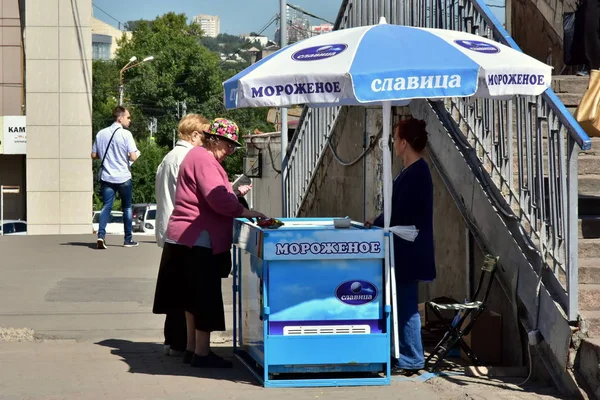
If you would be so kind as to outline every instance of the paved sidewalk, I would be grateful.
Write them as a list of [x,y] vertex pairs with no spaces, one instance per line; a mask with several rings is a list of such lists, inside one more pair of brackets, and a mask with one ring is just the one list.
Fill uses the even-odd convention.
[[[304,399],[335,400],[339,399],[366,400],[393,400],[398,399],[421,400],[445,399],[468,400],[495,399],[554,399],[559,397],[545,394],[553,391],[537,387],[529,387],[529,392],[497,382],[456,377],[435,378],[426,382],[399,380],[404,378],[397,378],[391,386],[381,387],[317,388],[303,389],[265,389],[258,386],[252,377],[237,360],[234,369],[222,371],[197,369],[181,363],[181,359],[163,356],[161,344],[117,339],[110,339],[95,343],[79,343],[74,341],[16,342],[0,343],[0,400],[28,399],[35,400],[80,400],[113,399],[117,400],[150,399],[264,400],[277,399],[295,400]],[[231,347],[223,347],[215,350],[225,356],[231,354]]]
[[[230,371],[210,371],[194,369],[162,354],[162,328],[164,317],[152,315],[151,308],[161,250],[155,244],[152,237],[136,237],[140,242],[140,247],[129,249],[121,247],[122,237],[108,237],[108,250],[95,250],[95,237],[91,235],[76,236],[24,236],[0,237],[0,336],[8,340],[37,338],[28,342],[0,342],[0,400],[15,399],[52,400],[57,399],[90,400],[101,399],[180,399],[291,400],[302,399],[395,400],[454,399],[458,400],[505,399],[559,399],[554,390],[540,384],[527,386],[526,390],[497,381],[456,376],[435,378],[425,382],[395,378],[393,386],[369,388],[262,389],[240,363]],[[223,279],[223,289],[228,329],[232,326],[231,279]],[[231,346],[230,336],[226,333],[213,341],[225,346]],[[223,347],[217,350],[226,356],[231,355],[231,347]]]

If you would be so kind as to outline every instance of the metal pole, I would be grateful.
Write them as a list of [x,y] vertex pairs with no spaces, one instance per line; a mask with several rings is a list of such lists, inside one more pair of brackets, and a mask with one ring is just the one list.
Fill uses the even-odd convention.
[[[282,193],[282,217],[287,217],[287,193],[286,189],[287,169],[288,126],[287,109],[283,107],[280,109],[281,119],[281,165]],[[280,48],[287,46],[287,4],[286,0],[280,0]]]
[[579,280],[578,276],[578,249],[579,245],[578,232],[578,158],[579,150],[577,144],[570,135],[568,141],[568,170],[567,181],[568,215],[566,216],[568,223],[568,239],[567,254],[568,258],[567,263],[567,272],[568,314],[569,321],[576,321],[578,317],[578,299],[579,301],[578,284]]
[[122,106],[123,104],[123,93],[124,89],[123,82],[123,74],[126,68],[130,63],[128,63],[120,70],[119,77],[119,105]]

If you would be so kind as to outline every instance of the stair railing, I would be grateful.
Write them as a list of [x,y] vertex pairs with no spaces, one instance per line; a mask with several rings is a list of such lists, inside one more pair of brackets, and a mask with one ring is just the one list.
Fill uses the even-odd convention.
[[[476,152],[481,163],[512,210],[512,216],[518,219],[529,240],[535,245],[541,258],[541,268],[538,272],[549,280],[555,300],[562,306],[570,321],[578,320],[578,183],[577,160],[579,149],[590,149],[591,141],[550,88],[542,96],[523,96],[507,101],[465,98],[447,99],[444,103],[447,111],[461,128],[464,135]],[[382,15],[392,24],[465,31],[489,38],[519,50],[516,44],[487,6],[481,0],[413,0],[404,2],[391,0],[343,0],[334,29],[339,29],[376,24]],[[340,108],[304,109],[296,134],[289,146],[286,178],[287,216],[296,215],[300,209],[327,145],[327,138],[332,133]]]

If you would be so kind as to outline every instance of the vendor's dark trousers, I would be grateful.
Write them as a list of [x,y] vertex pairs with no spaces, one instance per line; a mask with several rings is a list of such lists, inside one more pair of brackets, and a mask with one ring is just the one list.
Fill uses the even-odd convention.
[[581,7],[585,10],[580,14],[584,16],[584,26],[583,30],[584,36],[584,50],[589,69],[600,69],[600,0],[584,0],[584,1]]
[[418,281],[411,282],[397,282],[396,289],[396,298],[398,323],[399,349],[400,357],[397,363],[397,367],[409,370],[416,370],[424,368],[425,361],[421,333],[421,320],[418,308]]
[[178,351],[185,351],[187,344],[187,332],[186,327],[185,312],[183,311],[167,313],[165,320],[164,329],[165,345],[169,345],[171,349]]

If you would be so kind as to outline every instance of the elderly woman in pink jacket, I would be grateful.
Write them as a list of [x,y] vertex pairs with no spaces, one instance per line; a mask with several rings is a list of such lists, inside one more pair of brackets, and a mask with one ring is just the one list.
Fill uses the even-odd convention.
[[233,218],[240,217],[254,218],[265,217],[262,213],[244,208],[233,191],[227,175],[221,163],[241,145],[238,141],[239,130],[236,124],[226,119],[216,119],[211,125],[210,131],[204,134],[203,147],[195,147],[189,151],[180,166],[175,199],[175,206],[167,227],[167,237],[163,251],[153,308],[153,313],[164,313],[174,309],[185,309],[187,332],[187,343],[184,361],[195,367],[218,368],[228,368],[232,366],[231,362],[220,357],[210,351],[210,332],[226,330],[221,285],[221,270],[218,261],[228,257],[232,242]]

